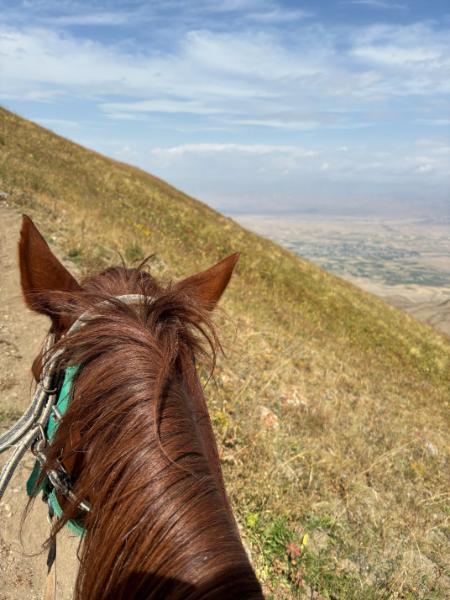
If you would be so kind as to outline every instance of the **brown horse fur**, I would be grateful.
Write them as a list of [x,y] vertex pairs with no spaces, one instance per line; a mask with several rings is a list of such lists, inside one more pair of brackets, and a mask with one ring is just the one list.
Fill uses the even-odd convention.
[[[111,268],[79,285],[52,253],[30,219],[24,216],[19,251],[23,293],[28,306],[51,317],[53,329],[64,351],[58,368],[79,365],[74,382],[71,402],[47,454],[48,468],[60,460],[69,470],[75,496],[90,502],[91,510],[84,518],[86,532],[80,545],[80,564],[75,593],[75,600],[134,599],[262,599],[262,592],[242,544],[225,491],[214,437],[205,401],[194,363],[195,358],[208,356],[214,360],[217,343],[209,312],[217,303],[229,280],[238,256],[234,255],[208,270],[175,285],[162,286],[144,270],[121,267]],[[88,308],[96,314],[84,328],[66,338],[62,337],[68,327]],[[63,513],[53,535],[71,518],[81,517],[78,506],[63,501]],[[125,305],[114,297],[122,294],[141,294],[149,299],[136,306]],[[34,366],[35,375],[39,375],[41,359]]]

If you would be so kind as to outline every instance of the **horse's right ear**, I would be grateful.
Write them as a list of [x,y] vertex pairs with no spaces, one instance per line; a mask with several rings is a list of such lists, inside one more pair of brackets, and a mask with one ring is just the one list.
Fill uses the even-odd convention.
[[236,253],[229,256],[205,271],[196,274],[181,281],[176,284],[176,289],[182,290],[193,298],[201,305],[208,310],[214,309],[230,280],[232,274],[241,253]]
[[27,215],[23,215],[19,246],[19,260],[22,290],[26,303],[32,310],[48,316],[52,319],[54,327],[58,329],[62,329],[62,323],[58,322],[58,317],[53,306],[51,292],[73,292],[81,289],[76,280],[54,255],[33,222]]

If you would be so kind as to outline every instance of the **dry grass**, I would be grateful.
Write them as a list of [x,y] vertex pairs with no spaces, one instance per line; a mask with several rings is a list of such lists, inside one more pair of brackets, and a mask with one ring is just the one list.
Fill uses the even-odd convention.
[[154,252],[153,272],[164,279],[192,273],[235,251],[243,252],[238,271],[223,303],[226,315],[217,315],[227,351],[207,389],[211,413],[221,447],[224,472],[238,518],[269,598],[444,598],[450,596],[449,527],[450,516],[448,418],[450,403],[450,340],[360,290],[246,230],[152,176],[86,150],[3,110],[0,131],[0,189],[9,194],[8,200],[35,217],[51,243],[57,243],[85,272],[118,262],[118,251],[130,261]]

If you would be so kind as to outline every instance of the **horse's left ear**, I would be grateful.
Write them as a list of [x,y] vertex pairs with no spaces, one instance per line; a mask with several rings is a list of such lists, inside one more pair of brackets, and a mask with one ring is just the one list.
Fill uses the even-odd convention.
[[176,288],[182,290],[193,297],[202,304],[204,308],[211,310],[215,307],[229,282],[235,266],[239,258],[240,254],[236,253],[226,258],[207,270],[196,274],[183,280],[176,285]]
[[33,222],[27,215],[23,215],[22,225],[19,244],[19,259],[22,291],[27,305],[34,311],[45,314],[51,318],[55,329],[63,329],[64,324],[59,322],[52,300],[52,292],[73,292],[81,289],[76,280],[54,255]]

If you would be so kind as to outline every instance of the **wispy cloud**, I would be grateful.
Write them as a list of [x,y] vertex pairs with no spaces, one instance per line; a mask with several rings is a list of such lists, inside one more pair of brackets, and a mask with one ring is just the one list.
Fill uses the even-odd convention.
[[386,10],[405,10],[408,8],[406,4],[396,2],[392,2],[387,0],[344,0],[340,4],[358,5],[365,6],[371,8]]
[[309,131],[320,128],[323,124],[323,122],[316,120],[295,120],[276,118],[272,118],[261,118],[257,119],[253,118],[242,118],[228,121],[233,124],[243,126],[265,127],[279,129],[287,129],[291,131]]
[[116,12],[95,12],[93,13],[85,13],[54,16],[50,16],[41,18],[41,22],[51,25],[55,25],[60,27],[69,26],[117,26],[129,22],[133,16],[132,13]]
[[450,115],[449,117],[443,118],[429,118],[417,119],[416,122],[422,124],[426,125],[430,125],[434,127],[450,127]]
[[[175,182],[198,182],[192,186],[192,192],[207,195],[220,206],[227,206],[230,211],[277,212],[311,207],[323,201],[330,202],[340,200],[348,205],[365,203],[382,198],[389,204],[389,189],[395,188],[397,200],[411,202],[420,199],[423,193],[433,196],[433,201],[442,202],[443,198],[439,191],[439,186],[445,185],[450,167],[450,148],[447,142],[437,139],[419,139],[412,145],[397,144],[385,150],[375,149],[357,145],[330,147],[323,146],[309,147],[290,145],[258,144],[187,144],[155,149],[150,153],[148,167],[162,176],[177,173]],[[259,183],[257,196],[245,192],[255,188],[255,179]],[[216,185],[224,186],[221,192]]]
[[56,127],[60,127],[70,129],[80,129],[80,124],[79,122],[67,119],[51,118],[42,117],[42,118],[39,117],[34,120],[45,127],[51,128]]
[[346,36],[347,50],[338,54],[337,49],[343,42],[343,31],[326,29],[319,25],[303,25],[299,39],[288,45],[277,34],[259,33],[214,33],[206,31],[190,31],[166,54],[148,47],[138,53],[86,39],[76,38],[44,28],[0,28],[0,52],[9,59],[2,64],[3,90],[11,96],[21,97],[31,93],[44,95],[48,92],[95,99],[97,106],[112,118],[138,118],[139,114],[160,113],[201,115],[236,124],[303,131],[323,127],[351,127],[355,119],[342,119],[336,123],[323,115],[331,105],[336,113],[359,114],[357,121],[363,125],[369,121],[360,115],[369,110],[373,118],[373,106],[401,96],[446,93],[450,90],[450,39],[446,32],[435,29],[432,24],[416,24],[408,26],[378,26],[359,28]]
[[221,113],[221,109],[207,106],[204,102],[179,98],[181,99],[163,99],[145,100],[137,102],[115,103],[104,103],[99,106],[110,116],[114,118],[115,116],[128,114],[131,116],[141,113],[171,113],[182,114],[205,115],[213,115]]
[[312,157],[318,154],[318,150],[301,148],[296,146],[257,144],[236,144],[232,143],[222,144],[201,143],[199,144],[185,144],[169,148],[156,148],[151,151],[152,155],[160,157],[176,157],[188,155],[206,155],[227,153],[236,154],[240,153],[250,155],[264,156],[283,155],[302,157]]
[[253,21],[272,25],[306,19],[311,17],[315,14],[310,11],[298,9],[293,10],[277,7],[274,8],[257,12],[253,12],[247,15],[246,18]]
[[[361,177],[375,175],[382,180],[390,179],[408,174],[409,176],[432,171],[442,177],[446,177],[450,166],[450,145],[444,141],[433,139],[418,139],[413,146],[408,148],[399,146],[393,151],[383,150],[370,151],[365,147],[363,159],[361,157],[361,147],[305,147],[293,145],[222,143],[185,144],[169,147],[160,147],[152,149],[149,155],[167,162],[187,160],[192,167],[192,159],[199,160],[198,166],[204,169],[206,159],[210,165],[214,163],[216,156],[221,155],[221,165],[224,156],[238,165],[243,156],[256,157],[264,161],[269,161],[270,168],[268,172],[273,173],[281,169],[286,173],[292,170],[294,176],[300,175],[297,170],[327,170],[331,176],[346,179],[357,175]],[[392,160],[399,151],[402,159]]]

